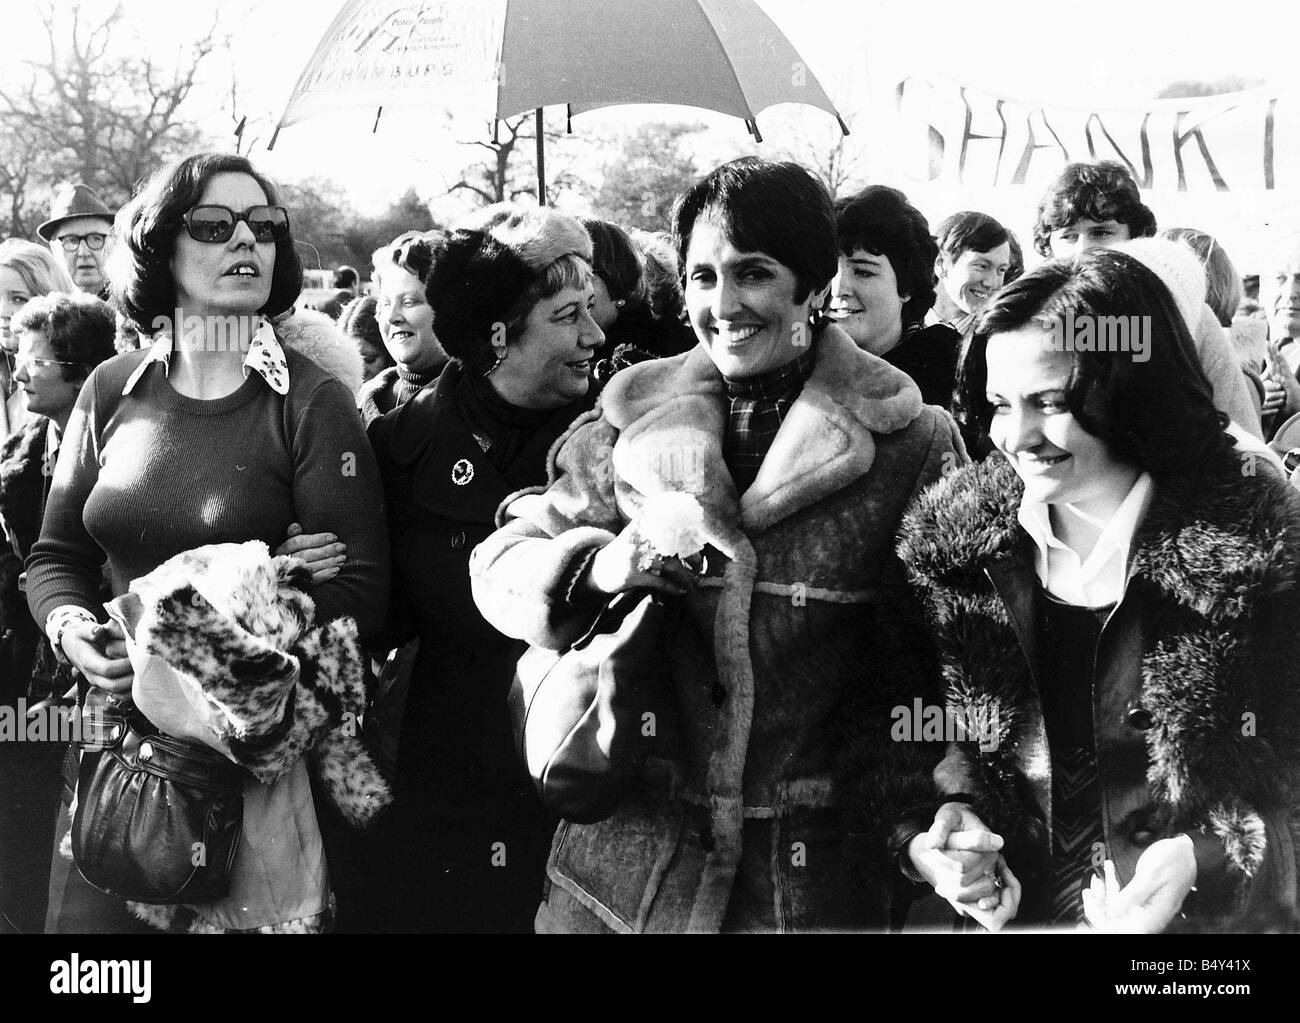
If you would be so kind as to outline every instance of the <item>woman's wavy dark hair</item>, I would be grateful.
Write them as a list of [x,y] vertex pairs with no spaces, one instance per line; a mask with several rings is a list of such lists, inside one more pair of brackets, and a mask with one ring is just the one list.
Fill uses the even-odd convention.
[[644,269],[640,253],[629,235],[618,225],[598,219],[581,218],[581,222],[592,239],[593,247],[592,267],[596,275],[602,279],[612,299],[621,299],[629,303],[645,303],[647,293]]
[[987,398],[986,350],[990,336],[1033,326],[1046,330],[1060,329],[1068,312],[1077,325],[1085,317],[1145,317],[1140,323],[1149,325],[1148,359],[1136,361],[1131,351],[1076,351],[1065,395],[1066,405],[1088,432],[1105,442],[1114,456],[1149,472],[1155,478],[1185,475],[1203,468],[1208,462],[1230,455],[1233,440],[1223,431],[1228,420],[1216,408],[1190,334],[1173,296],[1158,276],[1125,252],[1094,248],[1071,259],[1046,262],[998,292],[980,315],[962,371],[961,404],[972,420],[987,433],[993,412]]
[[904,326],[921,322],[935,301],[935,264],[939,249],[924,215],[911,204],[903,192],[890,186],[876,185],[867,187],[857,194],[836,200],[837,231],[840,253],[850,257],[858,248],[888,259],[896,279],[898,294],[910,296],[902,306],[901,319]]
[[[175,284],[170,265],[182,227],[182,216],[200,200],[209,180],[221,173],[243,173],[253,178],[265,194],[267,204],[278,204],[278,193],[271,181],[255,170],[249,160],[240,155],[206,152],[179,159],[156,171],[139,192],[117,215],[114,228],[115,246],[108,260],[108,273],[113,300],[142,333],[153,334],[160,318],[172,321],[176,304]],[[272,318],[291,309],[302,290],[302,265],[291,237],[277,243],[268,302],[258,311]]]
[[716,213],[729,240],[741,251],[764,253],[791,270],[797,279],[794,301],[799,303],[831,282],[838,268],[834,203],[824,184],[804,167],[792,162],[773,162],[747,156],[721,165],[676,199],[670,220],[682,270],[689,273],[686,260],[693,228],[699,217]]

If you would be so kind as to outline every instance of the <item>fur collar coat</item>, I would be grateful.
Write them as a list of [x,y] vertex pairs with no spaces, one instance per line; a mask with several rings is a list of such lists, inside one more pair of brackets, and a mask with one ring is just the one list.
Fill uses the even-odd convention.
[[[1271,473],[1246,474],[1240,461],[1228,455],[1192,480],[1158,482],[1151,505],[1133,540],[1126,593],[1103,627],[1094,672],[1094,725],[1107,856],[1115,860],[1121,883],[1129,882],[1138,855],[1154,840],[1182,832],[1191,834],[1197,852],[1199,909],[1184,905],[1198,925],[1254,929],[1294,910],[1296,891],[1293,825],[1300,751],[1300,589],[1300,497]],[[1023,487],[1006,460],[996,456],[947,479],[926,494],[905,520],[898,545],[937,637],[948,706],[975,708],[996,727],[996,742],[955,742],[935,774],[940,791],[970,796],[975,812],[1006,839],[1008,860],[1018,857],[1028,899],[1047,852],[1051,818],[1051,761],[1036,675],[1040,591],[1034,569],[1033,545],[1016,520]]]
[[[562,825],[551,851],[549,927],[643,931],[883,927],[883,892],[877,883],[863,896],[852,892],[843,846],[858,839],[877,868],[887,858],[882,807],[931,798],[926,752],[887,742],[889,705],[921,695],[914,656],[917,620],[908,614],[901,567],[892,553],[895,526],[911,497],[965,459],[948,414],[924,406],[912,381],[831,326],[819,337],[814,373],[792,405],[751,487],[739,495],[721,455],[728,414],[725,386],[705,348],[625,369],[606,388],[600,409],[577,423],[552,454],[549,486],[519,495],[505,508],[506,525],[473,552],[471,574],[475,598],[486,618],[504,632],[554,650],[566,646],[590,624],[594,609],[568,597],[581,563],[636,518],[649,496],[669,491],[692,493],[703,508],[710,569],[687,597],[664,645],[670,722],[659,741],[679,785],[635,790],[612,817],[595,825]],[[850,800],[859,810],[846,822],[839,811]]]

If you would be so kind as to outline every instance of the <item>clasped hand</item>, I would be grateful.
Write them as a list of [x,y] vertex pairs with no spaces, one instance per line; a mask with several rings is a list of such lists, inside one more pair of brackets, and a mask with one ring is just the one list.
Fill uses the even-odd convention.
[[1022,887],[1001,856],[1003,839],[989,830],[965,803],[949,802],[939,808],[929,831],[915,836],[907,847],[907,855],[915,871],[960,914],[971,917],[990,931],[997,931],[1017,914]]

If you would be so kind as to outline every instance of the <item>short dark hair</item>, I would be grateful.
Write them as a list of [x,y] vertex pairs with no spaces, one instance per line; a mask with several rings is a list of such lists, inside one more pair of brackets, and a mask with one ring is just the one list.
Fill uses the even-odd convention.
[[339,327],[348,337],[368,342],[387,355],[376,315],[377,301],[373,296],[358,296],[347,303],[340,312]]
[[1201,366],[1192,337],[1174,298],[1160,278],[1135,258],[1124,252],[1097,248],[1070,259],[1049,261],[1001,289],[981,312],[962,373],[962,405],[986,433],[993,414],[987,398],[986,347],[991,336],[1034,325],[1049,331],[1069,313],[1080,323],[1082,317],[1125,316],[1150,317],[1149,358],[1139,361],[1123,351],[1076,351],[1064,401],[1086,431],[1105,442],[1114,455],[1159,479],[1198,472],[1210,460],[1231,454],[1232,440],[1224,431],[1227,420],[1214,406],[1212,389]]
[[96,365],[115,354],[116,318],[110,306],[98,298],[89,294],[52,292],[32,299],[15,315],[11,325],[13,331],[29,331],[46,333],[57,361],[78,364],[61,366],[63,380],[70,381],[84,379]]
[[847,257],[859,249],[887,258],[897,281],[898,295],[909,295],[900,312],[903,325],[921,322],[935,301],[935,263],[939,250],[923,214],[912,205],[901,190],[881,185],[872,185],[853,196],[838,199],[835,204],[839,249]]
[[640,255],[630,236],[618,225],[598,219],[580,218],[593,242],[592,270],[603,281],[612,299],[633,300],[646,298],[646,291],[644,269]]
[[1064,229],[1084,218],[1098,222],[1112,219],[1127,226],[1131,238],[1155,235],[1156,219],[1153,211],[1142,202],[1137,183],[1125,167],[1114,161],[1070,163],[1048,188],[1039,202],[1034,229],[1034,248],[1042,256],[1051,256],[1050,237],[1053,231]]
[[676,199],[671,216],[674,240],[684,273],[693,226],[701,215],[716,213],[728,238],[741,251],[762,252],[791,270],[797,279],[794,301],[798,304],[833,280],[838,267],[833,200],[823,183],[809,171],[793,162],[773,162],[747,156],[721,165]]
[[[172,320],[176,303],[175,285],[170,267],[184,214],[199,201],[210,179],[221,173],[243,173],[255,179],[270,205],[278,204],[278,193],[271,181],[256,171],[248,159],[240,155],[206,152],[182,158],[159,169],[116,217],[114,232],[116,243],[107,263],[113,299],[143,333],[152,334],[159,319]],[[292,308],[302,289],[302,265],[291,237],[276,242],[270,294],[260,312],[271,318]]]
[[359,278],[357,270],[349,265],[341,265],[334,271],[332,285],[336,289],[354,289],[357,285]]
[[962,211],[953,214],[941,221],[936,228],[935,239],[939,250],[949,262],[955,261],[964,251],[986,252],[1010,241],[1009,232],[993,217],[977,211]]

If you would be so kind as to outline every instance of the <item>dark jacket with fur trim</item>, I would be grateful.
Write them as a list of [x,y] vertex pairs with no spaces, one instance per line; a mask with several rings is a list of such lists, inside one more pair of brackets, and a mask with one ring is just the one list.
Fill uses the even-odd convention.
[[[566,586],[584,556],[611,541],[655,493],[692,492],[704,510],[710,572],[689,595],[665,645],[673,727],[664,729],[679,776],[677,788],[638,787],[611,818],[593,825],[562,824],[551,849],[549,927],[642,931],[885,927],[887,806],[932,802],[930,772],[941,753],[888,741],[889,707],[920,697],[926,674],[914,661],[919,620],[908,613],[903,569],[892,553],[895,526],[912,497],[965,458],[950,416],[924,406],[913,382],[831,326],[818,338],[815,371],[791,407],[751,487],[739,496],[721,454],[728,412],[724,383],[705,349],[629,367],[614,378],[602,397],[602,413],[581,424],[557,453],[548,490],[515,498],[504,516],[508,524],[476,549],[470,565],[475,598],[486,618],[507,633],[555,650],[578,638],[594,612],[566,601]],[[843,846],[856,838],[875,871],[874,882],[854,892]]]
[[[1300,759],[1300,607],[1300,497],[1270,474],[1243,477],[1237,460],[1228,457],[1188,482],[1161,481],[1133,541],[1126,591],[1098,639],[1093,706],[1107,856],[1115,861],[1121,885],[1130,881],[1137,858],[1153,841],[1184,832],[1192,835],[1198,859],[1198,895],[1184,907],[1197,926],[1251,927],[1296,905],[1294,838],[1288,824]],[[1035,573],[1033,544],[1016,520],[1023,487],[1006,460],[996,457],[947,479],[927,493],[905,520],[898,549],[922,595],[940,650],[949,706],[977,708],[997,725],[996,742],[955,742],[935,775],[940,792],[970,795],[976,813],[1007,840],[1006,856],[1025,886],[1020,918],[1033,921],[1050,844],[1051,798],[1050,749],[1036,683],[1038,601],[1044,598]]]

